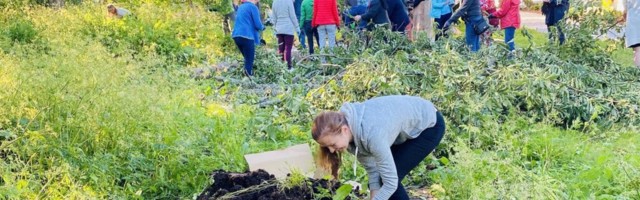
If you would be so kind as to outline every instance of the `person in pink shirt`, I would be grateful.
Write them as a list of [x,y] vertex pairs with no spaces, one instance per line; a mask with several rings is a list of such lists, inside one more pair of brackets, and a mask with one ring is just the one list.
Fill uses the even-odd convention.
[[[497,8],[496,10],[495,1],[493,0],[480,0],[481,4],[481,8],[483,15],[488,17],[490,15],[496,12]],[[494,30],[490,29],[480,36],[481,42],[483,42],[486,46],[490,46],[492,42],[492,35],[493,31]],[[491,26],[495,28],[496,27],[498,27],[499,23],[499,19],[495,18],[490,18],[488,21]]]
[[520,12],[519,7],[521,0],[503,0],[499,10],[492,14],[490,14],[489,18],[496,18],[500,19],[500,27],[505,30],[505,43],[507,43],[511,52],[515,49],[515,43],[514,39],[515,34],[515,30],[520,27],[521,20],[520,19]]

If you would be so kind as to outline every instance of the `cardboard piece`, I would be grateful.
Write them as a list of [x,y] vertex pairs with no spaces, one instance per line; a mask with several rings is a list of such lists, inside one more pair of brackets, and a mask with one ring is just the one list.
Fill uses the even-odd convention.
[[308,177],[315,178],[322,178],[324,175],[321,170],[316,170],[315,164],[310,147],[306,143],[289,147],[284,149],[253,154],[248,154],[244,156],[249,166],[250,171],[255,171],[259,169],[263,169],[269,173],[273,174],[277,179],[284,178],[293,171],[296,171],[301,173]]

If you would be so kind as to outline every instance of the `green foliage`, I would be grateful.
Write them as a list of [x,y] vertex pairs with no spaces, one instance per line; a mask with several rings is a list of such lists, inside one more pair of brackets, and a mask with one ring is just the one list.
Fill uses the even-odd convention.
[[37,38],[37,34],[38,34],[33,25],[30,21],[23,19],[14,20],[12,24],[7,27],[9,28],[5,30],[5,34],[10,40],[14,42],[25,43],[30,43],[34,42]]
[[346,185],[343,185],[339,188],[338,189],[332,199],[335,200],[343,200],[350,195],[351,192],[353,188],[353,186],[349,184],[344,184]]
[[[508,113],[514,112],[532,117],[539,120],[546,120],[568,128],[575,120],[610,125],[617,122],[638,124],[638,100],[630,89],[640,86],[635,80],[639,73],[637,69],[624,67],[610,62],[606,68],[599,68],[599,62],[591,63],[588,59],[579,63],[568,62],[542,49],[529,49],[512,60],[502,60],[503,52],[489,54],[485,52],[478,55],[465,55],[457,53],[451,48],[460,44],[453,42],[448,42],[442,46],[418,48],[419,44],[410,49],[411,45],[389,43],[392,44],[380,44],[379,51],[375,52],[376,46],[355,55],[356,62],[346,66],[340,77],[329,81],[320,87],[311,90],[307,97],[316,107],[324,109],[335,109],[341,105],[343,101],[361,101],[375,96],[394,94],[408,94],[419,95],[433,100],[455,124],[477,127],[487,120],[504,120]],[[389,60],[389,49],[396,49],[399,45],[406,49],[396,52]]]
[[464,140],[457,140],[454,148],[455,154],[450,157],[452,164],[444,168],[439,168],[428,174],[429,178],[439,185],[433,185],[432,190],[436,187],[448,188],[440,194],[453,199],[466,199],[470,198],[489,199],[521,198],[536,199],[566,199],[576,198],[621,199],[637,198],[640,191],[636,181],[640,176],[640,171],[632,166],[640,166],[640,160],[633,155],[640,151],[637,145],[638,139],[633,132],[605,133],[609,137],[602,139],[594,139],[575,131],[565,131],[550,127],[530,125],[525,121],[508,121],[503,126],[512,129],[500,128],[501,137],[496,137],[497,145],[491,152],[472,148]]
[[[197,63],[208,59],[206,54],[222,55],[222,52],[229,50],[233,43],[228,38],[212,28],[220,28],[220,26],[211,22],[219,17],[208,12],[197,10],[190,10],[188,15],[184,11],[172,12],[165,7],[159,7],[149,4],[143,4],[137,9],[132,9],[134,16],[126,17],[121,20],[105,17],[101,15],[86,15],[81,19],[81,23],[86,25],[80,31],[86,36],[92,37],[100,41],[114,53],[118,55],[136,52],[150,51],[177,61],[181,65]],[[213,43],[214,49],[202,49],[201,44]]]

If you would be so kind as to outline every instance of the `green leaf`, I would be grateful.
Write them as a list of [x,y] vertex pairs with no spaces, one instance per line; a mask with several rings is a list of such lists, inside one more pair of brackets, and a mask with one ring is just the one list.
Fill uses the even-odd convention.
[[450,161],[445,157],[442,157],[438,160],[441,160],[439,161],[445,165],[448,165]]
[[343,185],[337,190],[335,195],[333,196],[333,200],[343,200],[351,193],[352,189],[353,186],[349,184],[344,184],[346,185]]

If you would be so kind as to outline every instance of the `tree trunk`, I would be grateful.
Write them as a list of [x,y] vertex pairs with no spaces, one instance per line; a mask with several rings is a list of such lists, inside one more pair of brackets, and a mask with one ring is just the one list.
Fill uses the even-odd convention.
[[226,15],[223,18],[223,31],[225,35],[229,35],[231,33],[229,23],[230,18]]
[[48,0],[48,3],[51,7],[60,8],[64,7],[65,2],[63,1],[65,0]]

